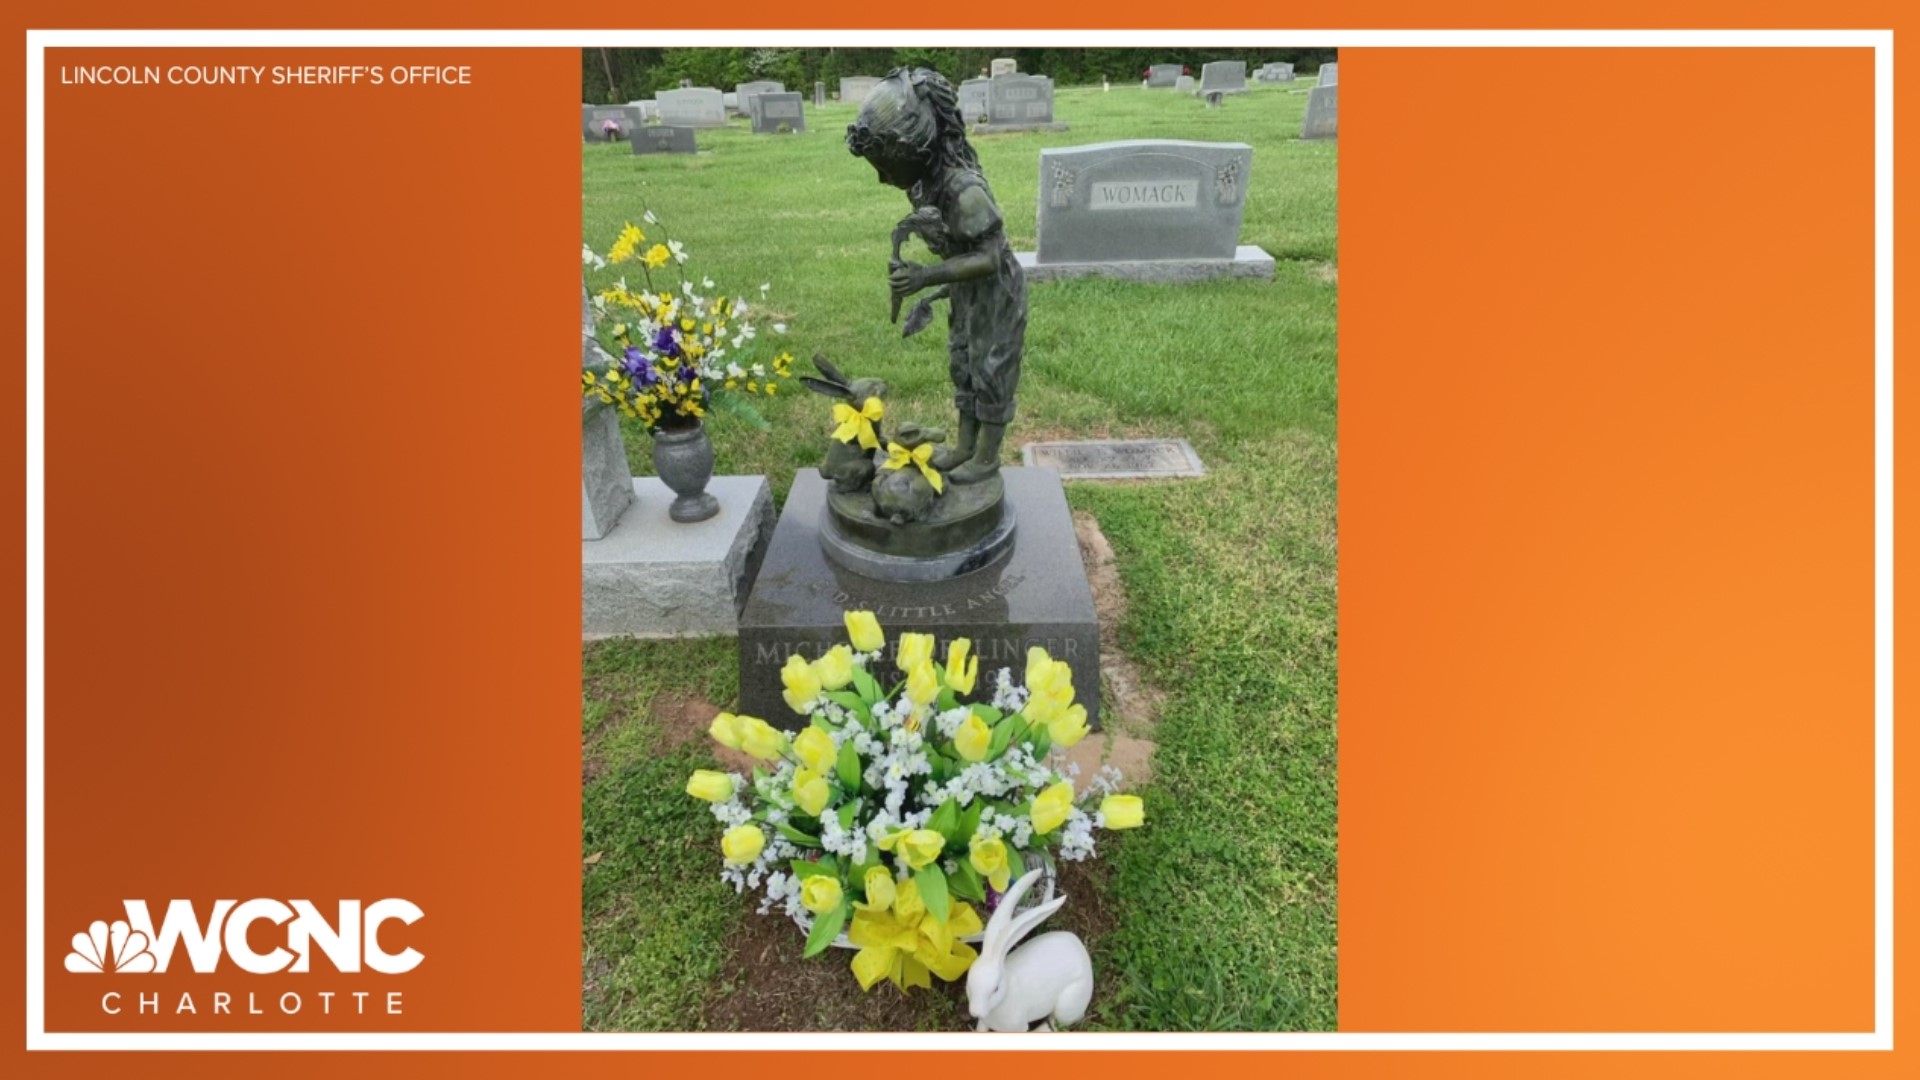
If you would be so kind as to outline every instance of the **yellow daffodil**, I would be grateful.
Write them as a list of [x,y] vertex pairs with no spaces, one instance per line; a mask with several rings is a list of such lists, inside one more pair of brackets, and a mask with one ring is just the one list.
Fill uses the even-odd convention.
[[631,223],[627,223],[609,252],[608,260],[612,263],[621,263],[633,258],[645,237],[641,230]]
[[866,898],[865,903],[855,902],[855,908],[870,908],[876,910],[889,910],[894,903],[896,895],[895,879],[892,872],[883,866],[876,866],[868,869],[863,879]]
[[973,691],[978,675],[978,656],[969,656],[971,641],[966,638],[958,638],[950,643],[945,667],[947,684],[958,694],[967,694]]
[[837,645],[823,653],[813,664],[813,669],[820,686],[826,691],[837,691],[843,689],[853,680],[852,650],[847,644]]
[[979,954],[960,939],[983,929],[977,912],[965,902],[952,901],[947,920],[936,919],[919,899],[915,883],[910,879],[899,884],[891,907],[873,905],[857,906],[848,938],[860,949],[851,962],[851,969],[865,991],[882,979],[889,979],[903,991],[913,987],[931,987],[930,975],[951,983],[965,974]]
[[1036,646],[1029,650],[1025,684],[1030,696],[1023,713],[1030,722],[1048,724],[1072,705],[1074,697],[1071,668],[1066,663],[1052,659],[1044,649]]
[[838,880],[832,876],[817,874],[803,880],[801,890],[801,903],[811,912],[821,916],[840,907],[843,897],[843,890]]
[[812,817],[818,817],[825,808],[831,793],[826,777],[803,767],[796,770],[793,781],[792,792],[796,804],[803,813]]
[[804,715],[810,712],[813,704],[821,693],[821,681],[810,664],[798,655],[791,655],[780,673],[785,689],[783,695],[788,706],[797,713]]
[[666,246],[656,243],[645,253],[644,262],[650,268],[658,268],[666,263],[670,257],[670,253]]
[[815,772],[823,774],[832,768],[837,760],[838,751],[831,737],[824,731],[815,727],[808,727],[793,739],[793,749],[804,765]]
[[1109,795],[1102,800],[1099,811],[1107,829],[1120,830],[1140,827],[1144,821],[1144,809],[1141,797],[1130,795]]
[[977,763],[985,760],[991,748],[992,730],[980,716],[971,714],[959,725],[954,737],[954,748],[961,758],[970,763]]
[[766,842],[765,835],[759,827],[752,825],[740,825],[727,830],[722,839],[722,851],[727,863],[734,866],[744,866],[752,863],[762,853]]
[[1089,732],[1084,705],[1073,704],[1044,724],[1048,731],[1053,745],[1065,748],[1070,748],[1082,740]]
[[737,750],[741,748],[744,728],[741,722],[742,718],[730,713],[721,712],[710,724],[709,733],[719,743],[729,749]]
[[897,470],[912,466],[917,468],[936,494],[943,492],[944,480],[938,471],[931,467],[930,461],[934,451],[933,443],[925,443],[910,450],[896,443],[888,443],[888,458],[880,468]]
[[896,659],[896,664],[899,670],[910,675],[920,664],[931,660],[936,639],[930,634],[918,633],[904,633],[900,635]]
[[935,667],[931,661],[922,659],[909,673],[906,682],[906,695],[917,706],[925,706],[932,702],[939,694],[939,682]]
[[691,775],[685,789],[687,794],[710,803],[717,803],[725,801],[733,796],[735,787],[732,777],[720,772],[709,770],[696,770]]
[[1005,892],[1009,886],[1010,874],[1008,850],[1000,838],[986,838],[976,834],[969,842],[969,861],[974,870],[986,877],[996,891]]
[[1049,834],[1066,821],[1072,808],[1074,792],[1071,781],[1062,781],[1039,792],[1032,802],[1030,815],[1035,833],[1042,835]]
[[788,735],[757,718],[743,716],[738,718],[741,725],[741,741],[740,748],[753,757],[762,761],[773,761],[780,757],[788,745]]
[[856,439],[863,449],[869,450],[878,449],[879,441],[873,425],[884,418],[884,405],[878,397],[869,397],[858,409],[845,403],[836,403],[832,410],[833,418],[837,425],[831,437],[842,443],[853,443]]
[[923,829],[897,831],[878,840],[878,847],[883,851],[893,852],[913,870],[923,869],[941,855],[946,840],[939,832]]
[[863,653],[871,653],[881,650],[885,644],[884,635],[875,615],[869,610],[847,611],[843,618],[853,649]]

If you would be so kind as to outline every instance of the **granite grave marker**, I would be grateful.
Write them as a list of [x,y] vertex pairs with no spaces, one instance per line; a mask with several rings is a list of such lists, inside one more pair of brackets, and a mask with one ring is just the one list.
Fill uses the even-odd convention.
[[[625,105],[583,105],[583,140],[596,142],[624,141],[634,129],[642,125],[643,119],[641,112],[637,107]],[[605,125],[610,121],[615,124],[616,132],[610,139]]]
[[1150,88],[1172,88],[1176,86],[1182,74],[1182,65],[1176,64],[1156,64],[1149,67],[1146,85]]
[[1205,475],[1205,470],[1189,442],[1184,439],[1157,439],[1153,440],[1114,440],[1029,443],[1022,448],[1023,463],[1029,466],[1042,466],[1056,469],[1065,480],[1194,477]]
[[1214,92],[1226,94],[1241,94],[1247,92],[1246,79],[1246,66],[1244,61],[1214,61],[1203,66],[1199,89],[1202,95]]
[[727,123],[724,96],[720,91],[710,88],[690,88],[661,92],[656,95],[659,106],[661,123],[672,126],[695,128],[710,128],[725,127]]
[[665,125],[648,125],[636,129],[629,138],[634,155],[679,153],[690,154],[697,152],[694,128]]
[[840,78],[839,97],[842,103],[858,104],[864,101],[866,95],[880,81],[878,77],[855,76]]
[[1337,138],[1337,98],[1338,84],[1329,86],[1316,86],[1309,92],[1306,112],[1303,124],[1301,139]]
[[1067,131],[1068,126],[1053,119],[1053,85],[1051,79],[1043,76],[1013,74],[988,80],[987,122],[976,129],[980,133],[1004,133],[1042,131]]
[[755,134],[784,134],[805,132],[805,121],[802,96],[797,92],[759,92],[750,97],[751,130]]

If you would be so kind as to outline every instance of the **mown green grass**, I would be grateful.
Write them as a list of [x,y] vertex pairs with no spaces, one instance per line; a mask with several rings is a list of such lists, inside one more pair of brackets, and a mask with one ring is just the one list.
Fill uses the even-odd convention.
[[[1210,470],[1202,481],[1068,487],[1073,506],[1094,513],[1115,549],[1130,605],[1121,640],[1166,699],[1147,798],[1150,825],[1106,850],[1117,925],[1094,945],[1105,1001],[1097,1025],[1138,1029],[1330,1030],[1336,1022],[1336,285],[1336,143],[1298,141],[1307,83],[1257,87],[1214,111],[1172,91],[1062,89],[1055,106],[1070,133],[982,137],[974,140],[1016,247],[1032,248],[1039,148],[1132,137],[1248,142],[1255,149],[1242,237],[1280,259],[1274,282],[1225,281],[1175,287],[1092,280],[1033,285],[1020,409],[1007,452],[1031,436],[1176,435],[1190,438]],[[694,257],[687,267],[755,300],[761,281],[790,330],[781,343],[801,359],[822,351],[853,375],[881,375],[893,386],[890,415],[949,423],[943,321],[907,342],[887,320],[888,231],[908,205],[841,144],[852,106],[809,109],[806,135],[751,136],[743,123],[698,134],[702,155],[633,157],[623,145],[583,147],[583,239],[603,251],[622,223],[650,208]],[[703,743],[671,746],[647,717],[661,694],[683,694],[726,705],[735,693],[731,642],[608,644],[586,649],[589,781],[585,793],[585,888],[588,1027],[673,1030],[699,1022],[700,1004],[724,982],[722,937],[749,906],[720,885],[712,818],[679,792],[687,771],[708,761]],[[768,433],[720,418],[712,427],[722,473],[765,473],[783,499],[796,468],[818,464],[825,400],[798,391],[767,403]],[[652,472],[645,433],[627,432],[635,473]]]

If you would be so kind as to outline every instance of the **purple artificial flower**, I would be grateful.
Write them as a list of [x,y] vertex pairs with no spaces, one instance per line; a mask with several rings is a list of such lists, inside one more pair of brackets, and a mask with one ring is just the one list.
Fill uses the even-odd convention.
[[653,348],[656,353],[667,356],[679,357],[680,349],[673,327],[665,326],[659,329],[653,341]]
[[638,386],[645,387],[652,386],[660,380],[651,362],[639,348],[630,346],[625,352],[623,368],[627,375],[633,379]]

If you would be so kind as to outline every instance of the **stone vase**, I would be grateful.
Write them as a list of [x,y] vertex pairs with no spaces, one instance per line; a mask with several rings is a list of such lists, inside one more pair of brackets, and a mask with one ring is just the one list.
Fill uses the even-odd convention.
[[691,427],[659,429],[654,435],[652,455],[656,473],[664,484],[677,494],[669,509],[669,518],[678,523],[694,523],[713,517],[719,510],[719,501],[705,489],[713,474],[714,454],[711,442],[702,423],[696,422]]

